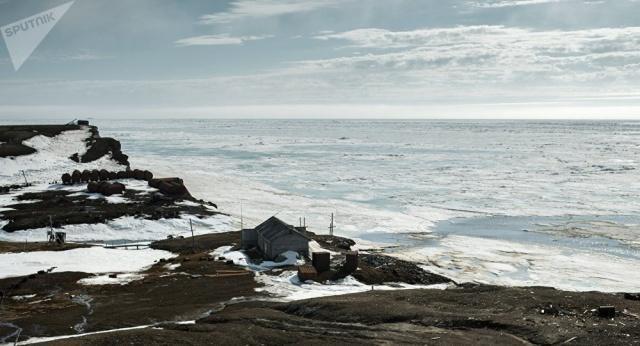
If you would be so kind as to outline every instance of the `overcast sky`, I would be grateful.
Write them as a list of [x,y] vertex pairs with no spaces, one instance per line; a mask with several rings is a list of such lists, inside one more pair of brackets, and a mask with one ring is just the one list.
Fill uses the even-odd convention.
[[[517,118],[640,118],[640,0],[234,0],[230,1],[192,0],[77,0],[21,68],[15,72],[5,45],[0,50],[0,117],[58,115],[62,116],[129,117],[262,117]],[[0,27],[66,2],[55,0],[0,0]]]

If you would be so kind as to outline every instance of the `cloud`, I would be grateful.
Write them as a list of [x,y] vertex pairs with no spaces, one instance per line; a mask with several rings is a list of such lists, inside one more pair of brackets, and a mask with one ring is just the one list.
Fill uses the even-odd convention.
[[205,15],[200,18],[200,23],[205,24],[219,24],[230,23],[237,20],[246,19],[270,17],[288,14],[307,12],[326,7],[336,6],[340,1],[338,0],[236,0],[230,4],[228,11]]
[[274,37],[270,35],[254,36],[232,36],[228,34],[217,34],[213,35],[204,35],[186,38],[175,41],[174,43],[178,46],[184,47],[185,46],[198,46],[221,45],[241,45],[246,42],[260,40],[272,37]]
[[370,50],[364,54],[327,59],[298,62],[298,68],[309,70],[334,70],[367,71],[371,73],[385,73],[397,76],[405,75],[426,78],[432,83],[454,84],[458,83],[487,85],[513,82],[543,84],[553,82],[568,83],[572,81],[579,83],[606,81],[619,81],[633,83],[640,75],[640,27],[590,29],[569,31],[537,31],[529,29],[499,26],[463,26],[451,28],[422,29],[409,31],[392,31],[373,28],[316,36],[317,40],[344,40],[347,47]]
[[535,5],[568,1],[576,1],[574,0],[486,0],[482,1],[469,1],[468,5],[475,7],[484,8],[496,8],[511,7],[520,6]]

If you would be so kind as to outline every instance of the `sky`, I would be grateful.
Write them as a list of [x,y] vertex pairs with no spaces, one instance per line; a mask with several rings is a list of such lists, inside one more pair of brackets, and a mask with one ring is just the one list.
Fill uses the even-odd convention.
[[[219,0],[76,0],[19,70],[14,69],[6,45],[0,45],[0,118],[53,116],[60,117],[145,118],[183,117],[262,118],[505,118],[640,119],[640,0]],[[0,27],[65,3],[69,0],[0,0]]]

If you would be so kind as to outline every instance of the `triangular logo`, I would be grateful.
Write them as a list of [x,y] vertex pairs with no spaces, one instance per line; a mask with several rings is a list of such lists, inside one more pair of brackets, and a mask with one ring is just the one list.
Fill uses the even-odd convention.
[[8,50],[15,70],[17,71],[33,52],[61,18],[73,4],[75,0],[48,10],[4,26],[0,27],[1,32]]

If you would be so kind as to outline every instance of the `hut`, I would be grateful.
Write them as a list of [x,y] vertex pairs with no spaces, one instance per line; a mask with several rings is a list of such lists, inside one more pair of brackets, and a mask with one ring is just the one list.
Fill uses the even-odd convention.
[[280,254],[287,251],[295,251],[305,256],[309,256],[309,243],[310,239],[304,232],[303,228],[292,226],[273,216],[262,223],[253,229],[246,229],[242,230],[242,244],[244,248],[257,247],[265,259],[274,259]]

